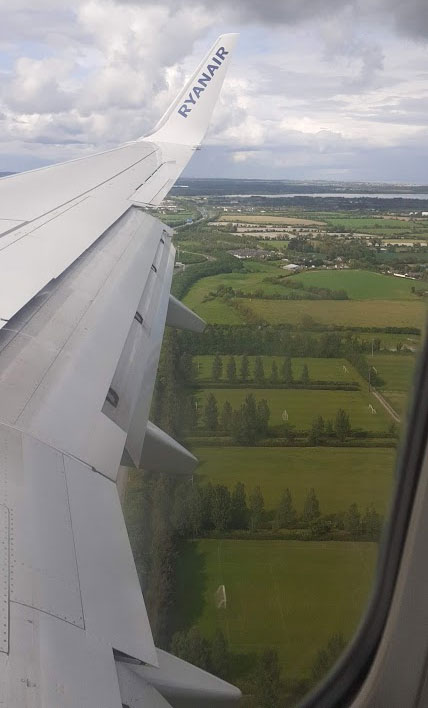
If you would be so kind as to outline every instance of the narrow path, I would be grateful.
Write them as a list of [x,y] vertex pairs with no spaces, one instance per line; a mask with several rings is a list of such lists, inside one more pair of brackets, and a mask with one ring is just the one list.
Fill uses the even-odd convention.
[[[179,250],[183,253],[188,253],[194,255],[200,256],[204,258],[208,261],[212,261],[216,260],[216,257],[206,254],[195,252],[183,249],[181,249]],[[179,243],[178,246],[179,248]]]
[[400,423],[401,421],[400,417],[397,413],[383,396],[376,389],[372,388],[372,392],[373,394],[389,414],[394,420],[395,422]]

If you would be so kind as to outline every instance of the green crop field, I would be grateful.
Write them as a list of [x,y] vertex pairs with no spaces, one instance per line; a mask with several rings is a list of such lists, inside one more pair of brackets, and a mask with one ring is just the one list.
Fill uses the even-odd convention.
[[423,236],[428,234],[427,226],[422,222],[418,221],[405,221],[394,219],[367,217],[353,217],[338,216],[331,214],[326,219],[329,227],[337,231],[346,230],[363,233],[372,234],[376,236],[390,236],[394,237],[402,235],[409,236],[419,235]]
[[[314,322],[324,325],[333,325],[369,327],[422,327],[425,320],[427,308],[424,302],[418,301],[413,302],[405,301],[376,300],[360,301],[291,301],[239,300],[245,305],[251,309],[254,314],[271,324],[280,324],[284,323],[301,324],[307,327],[307,319],[311,318]],[[222,323],[219,318],[217,322]]]
[[[187,543],[178,559],[178,587],[175,611],[179,628],[197,625],[205,636],[212,636],[217,628],[221,628],[228,639],[235,658],[232,662],[232,680],[238,678],[243,661],[238,655],[251,655],[266,648],[277,648],[285,678],[307,678],[318,651],[325,646],[333,633],[342,633],[347,640],[351,638],[364,612],[373,582],[378,547],[375,543],[212,540],[206,539]],[[217,608],[215,594],[220,585],[225,585],[227,601],[226,608]]]
[[394,478],[395,450],[385,448],[293,448],[196,447],[191,450],[201,462],[196,472],[203,482],[223,484],[231,488],[239,481],[245,483],[248,492],[259,485],[264,496],[266,509],[275,509],[282,491],[289,487],[297,509],[301,511],[308,490],[313,486],[319,498],[322,513],[342,512],[355,502],[362,512],[372,503],[378,512],[384,514],[388,507]]
[[389,355],[375,354],[374,358],[368,357],[369,363],[374,365],[385,384],[381,387],[385,390],[397,392],[408,392],[411,386],[415,364],[415,357],[410,355]]
[[[322,415],[324,419],[334,419],[338,409],[342,408],[349,413],[352,427],[377,432],[385,432],[390,424],[391,419],[380,404],[366,391],[361,391],[290,389],[206,389],[202,391],[197,391],[197,395],[199,406],[203,406],[208,393],[213,393],[220,409],[227,399],[234,409],[239,407],[249,393],[254,393],[256,400],[267,399],[271,412],[270,425],[278,425],[282,423],[282,413],[287,410],[289,423],[295,426],[299,430],[308,429],[316,416]],[[374,405],[377,414],[372,414],[369,409],[370,404]]]
[[356,300],[385,300],[389,299],[398,300],[415,300],[418,296],[411,293],[411,288],[415,286],[415,282],[409,279],[401,278],[363,270],[316,270],[314,271],[307,271],[297,275],[291,276],[291,280],[300,281],[306,286],[324,287],[335,290],[344,289],[348,294],[349,298]]
[[[310,358],[301,357],[297,358],[292,358],[292,364],[293,378],[298,381],[301,376],[305,363],[308,367],[309,375],[311,380],[344,382],[349,383],[354,382],[359,383],[361,378],[347,360],[339,358]],[[194,357],[194,361],[197,368],[198,380],[202,381],[211,379],[212,367],[214,356],[208,355]],[[268,381],[270,376],[273,360],[277,363],[279,374],[285,357],[265,355],[261,357],[264,368],[266,380]],[[227,381],[227,368],[228,356],[222,356],[223,366],[221,381]],[[249,380],[253,380],[255,356],[249,356],[250,375]],[[234,357],[236,363],[238,380],[242,358],[240,355]]]

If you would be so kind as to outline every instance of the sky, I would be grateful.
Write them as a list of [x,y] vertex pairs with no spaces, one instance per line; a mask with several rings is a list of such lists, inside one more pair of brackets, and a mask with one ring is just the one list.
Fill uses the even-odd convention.
[[202,150],[196,154],[184,174],[194,177],[213,177],[347,180],[428,184],[428,4],[427,0],[275,0],[163,0],[134,2],[121,0],[45,0],[0,0],[0,172],[25,170],[107,149],[149,132],[217,36],[224,32],[240,32],[239,42]]

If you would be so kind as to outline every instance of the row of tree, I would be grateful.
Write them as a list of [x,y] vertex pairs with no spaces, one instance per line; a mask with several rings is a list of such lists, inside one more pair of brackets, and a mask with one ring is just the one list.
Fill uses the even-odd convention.
[[[332,289],[325,287],[310,286],[295,278],[296,277],[291,278],[290,276],[278,275],[280,276],[269,277],[264,280],[267,282],[280,285],[283,287],[307,293],[318,297],[318,299],[341,300],[348,300],[349,298],[348,293],[343,289]],[[293,240],[293,247],[295,243],[295,240]]]
[[[234,410],[227,399],[219,412],[217,400],[213,393],[209,393],[203,411],[203,423],[206,430],[229,434],[235,442],[247,445],[255,444],[259,439],[267,436],[269,432],[270,409],[266,400],[262,399],[257,401],[253,394],[248,394],[238,410]],[[327,439],[336,438],[342,443],[351,435],[352,429],[349,415],[344,409],[339,408],[333,420],[325,419],[320,415],[313,419],[308,435],[308,442],[312,445],[320,445]],[[281,432],[285,438],[292,439],[295,435],[295,427],[288,421],[283,421]]]
[[321,514],[319,499],[313,487],[307,492],[301,512],[297,511],[291,492],[288,488],[280,495],[277,508],[272,513],[266,510],[264,497],[259,486],[255,487],[248,496],[243,482],[238,482],[231,491],[226,485],[209,483],[205,485],[182,483],[177,487],[171,512],[171,524],[181,538],[197,537],[208,532],[245,531],[257,532],[262,529],[310,529],[313,537],[323,536],[334,531],[345,531],[350,538],[363,538],[377,539],[382,526],[382,518],[371,505],[362,515],[355,502],[344,512],[326,515]]
[[[325,325],[319,327],[321,331],[316,334],[309,331],[302,331],[299,325],[284,324],[280,325],[226,325],[207,325],[203,337],[190,332],[180,332],[181,350],[194,355],[218,353],[228,355],[271,355],[297,357],[347,358],[350,352],[371,352],[372,336],[374,341],[374,351],[379,349],[377,339],[381,340],[382,334],[420,334],[420,329],[412,327],[356,328],[338,326],[325,331]],[[359,331],[364,334],[356,336]]]
[[[266,379],[264,364],[263,360],[261,356],[256,356],[254,362],[254,367],[251,377],[250,366],[250,361],[247,355],[243,355],[239,367],[239,380],[244,383],[251,379],[261,385],[265,384],[268,380],[269,384],[292,383],[296,380],[301,384],[306,385],[310,383],[309,369],[306,363],[303,366],[300,378],[295,379],[293,375],[291,357],[286,357],[285,356],[279,368],[275,359],[272,363],[269,376]],[[213,360],[211,374],[212,380],[217,382],[221,380],[224,373],[228,382],[232,384],[238,382],[238,371],[234,355],[228,357],[225,368],[223,364],[223,357],[217,353]]]

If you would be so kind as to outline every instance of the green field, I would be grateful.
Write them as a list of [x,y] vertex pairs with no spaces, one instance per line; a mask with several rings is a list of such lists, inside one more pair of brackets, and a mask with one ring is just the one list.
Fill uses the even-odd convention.
[[[373,543],[272,541],[204,540],[187,543],[178,559],[178,588],[176,610],[178,628],[197,625],[205,636],[211,636],[217,628],[222,628],[236,657],[232,662],[232,679],[238,679],[244,656],[268,648],[277,649],[285,676],[293,679],[307,677],[319,649],[324,647],[333,633],[342,633],[346,639],[350,639],[362,616],[372,586],[377,554],[377,545]],[[215,591],[224,583],[228,602],[226,608],[216,608]]]
[[[294,380],[298,380],[301,376],[304,365],[308,366],[309,375],[312,380],[346,382],[344,383],[360,382],[360,377],[347,360],[339,358],[318,358],[300,357],[298,358],[292,358],[292,368]],[[208,355],[194,357],[194,361],[197,368],[198,380],[204,381],[212,378],[212,367],[214,356]],[[284,357],[266,355],[261,357],[264,368],[266,380],[269,380],[273,361],[277,363],[278,371],[280,376],[281,367],[284,361]],[[223,366],[221,381],[227,381],[227,363],[230,357],[222,356]],[[255,356],[249,356],[250,381],[253,377]],[[234,356],[236,364],[238,380],[239,379],[242,356]]]
[[324,222],[316,220],[291,216],[281,216],[274,214],[264,213],[266,214],[247,214],[237,213],[235,214],[222,214],[218,220],[222,222],[236,222],[244,224],[246,223],[263,224],[279,224],[301,226],[323,226]]
[[192,299],[187,296],[183,300],[184,303],[201,317],[208,323],[218,323],[230,325],[241,324],[245,324],[244,318],[232,307],[222,300],[217,298],[207,302],[199,302],[196,304],[192,303]]
[[291,276],[291,280],[300,281],[306,286],[324,287],[335,290],[344,289],[350,298],[356,300],[414,300],[417,296],[411,293],[411,288],[415,286],[415,281],[363,270],[316,270],[314,271],[307,271],[297,275]]
[[[352,427],[377,432],[385,432],[390,424],[391,419],[380,404],[366,391],[320,390],[298,389],[211,389],[207,388],[203,391],[197,391],[199,405],[203,405],[208,394],[213,393],[220,409],[226,400],[230,402],[234,409],[239,408],[249,393],[254,393],[256,400],[266,399],[271,410],[270,425],[276,426],[282,423],[282,413],[287,410],[289,423],[295,426],[298,430],[309,429],[314,418],[320,414],[325,419],[334,419],[338,409],[342,408],[349,413]],[[377,412],[374,416],[369,410],[369,404],[373,404]]]
[[[311,318],[315,323],[326,325],[332,325],[370,327],[422,327],[424,323],[427,309],[425,303],[418,301],[413,302],[405,301],[376,300],[360,301],[292,301],[240,300],[259,317],[271,324],[280,324],[284,323],[301,324],[308,328],[307,317]],[[222,322],[219,315],[218,323]]]
[[400,416],[406,414],[411,398],[411,396],[404,392],[400,392],[382,391],[384,398],[389,402],[392,407]]
[[389,355],[375,354],[374,358],[368,356],[368,362],[374,365],[385,383],[382,387],[383,390],[398,392],[409,392],[412,382],[415,365],[415,357],[411,355]]
[[396,219],[378,218],[367,216],[360,216],[362,217],[336,215],[333,213],[326,218],[328,225],[336,231],[347,230],[363,233],[372,234],[378,237],[383,236],[397,237],[401,235],[410,236],[420,235],[422,237],[428,235],[428,230],[425,223],[418,221],[405,221]]
[[205,298],[210,296],[210,293],[215,292],[219,286],[231,287],[235,290],[241,290],[247,293],[254,292],[261,289],[265,294],[283,294],[287,291],[280,285],[276,285],[264,282],[268,276],[280,275],[280,272],[277,265],[265,266],[264,270],[251,270],[246,268],[251,264],[245,264],[245,271],[221,274],[204,278],[198,281],[190,290],[184,299],[185,304],[190,307],[194,307],[203,302]]
[[161,216],[162,221],[168,225],[174,226],[177,224],[181,224],[188,219],[196,220],[199,216],[199,213],[194,211],[182,211],[178,212],[173,212],[163,213]]
[[191,450],[201,462],[196,472],[203,482],[223,484],[231,488],[240,480],[246,484],[247,492],[260,485],[267,509],[276,508],[281,491],[290,487],[297,510],[301,510],[308,490],[313,486],[319,498],[322,513],[340,512],[346,509],[354,502],[363,510],[372,503],[378,512],[384,514],[388,506],[394,478],[395,450],[385,448],[292,448],[196,447]]

